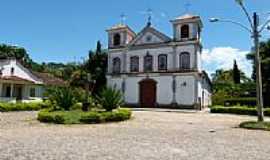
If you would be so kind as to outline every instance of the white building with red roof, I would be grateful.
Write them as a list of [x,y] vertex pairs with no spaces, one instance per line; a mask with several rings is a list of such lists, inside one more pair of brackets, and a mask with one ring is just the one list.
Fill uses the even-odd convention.
[[0,60],[0,102],[28,102],[41,101],[43,98],[43,96],[46,86],[50,85],[54,85],[63,84],[63,81],[48,74],[44,73],[40,73],[34,72],[20,64],[21,63],[15,59],[6,59],[4,60]]

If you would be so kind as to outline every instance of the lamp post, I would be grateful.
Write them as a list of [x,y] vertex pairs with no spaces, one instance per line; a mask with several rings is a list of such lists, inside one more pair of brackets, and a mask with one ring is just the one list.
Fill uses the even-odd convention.
[[236,0],[237,4],[238,3],[248,19],[250,26],[246,26],[239,22],[230,20],[224,20],[216,18],[212,18],[211,17],[210,22],[226,22],[234,24],[239,26],[248,31],[251,35],[251,37],[254,41],[255,60],[256,70],[256,85],[257,99],[257,103],[258,121],[260,122],[264,121],[263,101],[262,82],[261,66],[260,47],[259,39],[261,35],[260,35],[263,30],[266,29],[270,30],[270,26],[267,25],[270,23],[270,19],[265,22],[260,28],[259,23],[259,15],[255,12],[253,13],[253,17],[251,17],[247,11],[243,2],[243,0]]

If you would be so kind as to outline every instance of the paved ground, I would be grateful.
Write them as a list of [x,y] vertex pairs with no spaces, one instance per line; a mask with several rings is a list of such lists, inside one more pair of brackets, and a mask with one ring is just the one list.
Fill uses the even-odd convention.
[[192,113],[153,111],[136,111],[132,120],[125,122],[115,124],[95,125],[84,125],[68,126],[41,124],[35,120],[36,112],[4,113],[0,113],[0,159],[3,160],[101,160],[221,160],[225,159],[232,160],[266,160],[270,159],[270,133],[263,131],[253,131],[236,128],[241,121],[249,120],[253,118],[243,116],[221,115],[212,115],[205,113]]

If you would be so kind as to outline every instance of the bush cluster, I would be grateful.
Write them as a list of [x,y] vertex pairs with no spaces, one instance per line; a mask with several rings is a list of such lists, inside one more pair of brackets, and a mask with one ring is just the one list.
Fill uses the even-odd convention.
[[[238,106],[234,107],[227,107],[215,106],[217,107],[212,107],[211,109],[211,113],[226,113],[230,114],[247,115],[256,116],[257,114],[257,109],[255,108],[251,108]],[[267,116],[270,116],[270,109],[265,109],[264,113],[266,117]]]
[[118,109],[111,112],[99,112],[95,111],[89,112],[83,112],[79,110],[73,111],[57,111],[51,112],[48,110],[42,110],[38,115],[38,120],[42,122],[48,123],[65,124],[78,124],[82,123],[87,124],[101,123],[110,122],[115,122],[122,121],[130,119],[132,114],[130,110],[126,109]]
[[49,104],[47,102],[41,103],[43,102],[38,103],[37,102],[33,103],[0,103],[0,112],[4,112],[17,111],[37,111],[42,109],[45,108],[49,107]]
[[229,106],[233,106],[237,105],[244,106],[256,106],[256,97],[246,97],[242,98],[229,98],[224,100],[224,105]]

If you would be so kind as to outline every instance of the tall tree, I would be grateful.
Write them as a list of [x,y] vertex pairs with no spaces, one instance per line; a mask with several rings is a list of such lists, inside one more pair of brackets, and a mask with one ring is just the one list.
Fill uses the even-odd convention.
[[91,74],[92,78],[96,83],[93,91],[94,93],[95,94],[99,92],[106,84],[106,80],[107,62],[107,52],[104,50],[102,50],[102,46],[100,42],[98,40],[96,50],[94,51],[89,51],[89,59],[85,65],[87,72]]
[[[264,101],[264,105],[269,107],[270,105],[270,98],[269,100],[270,94],[270,39],[266,40],[268,41],[262,42],[260,44],[260,53],[262,61],[262,73],[263,89]],[[255,81],[256,79],[255,60],[255,54],[256,53],[252,52],[251,53],[247,55],[247,59],[252,61],[254,70],[253,71],[253,75],[252,77]]]
[[98,41],[97,44],[96,50],[96,54],[98,54],[102,53],[102,46],[100,41]]
[[240,84],[241,74],[241,73],[238,67],[236,60],[234,60],[233,73],[233,79],[235,84]]

